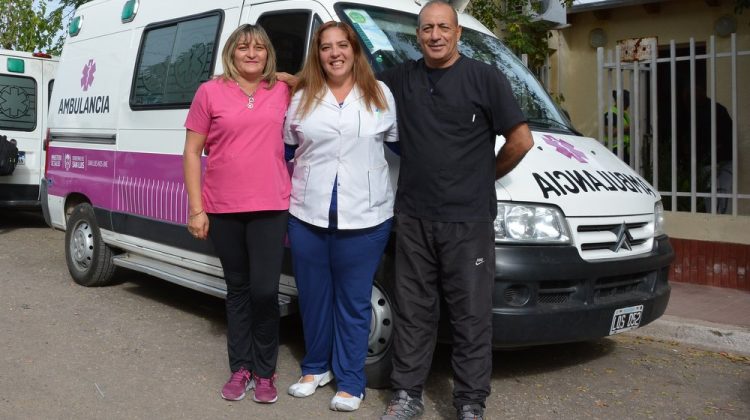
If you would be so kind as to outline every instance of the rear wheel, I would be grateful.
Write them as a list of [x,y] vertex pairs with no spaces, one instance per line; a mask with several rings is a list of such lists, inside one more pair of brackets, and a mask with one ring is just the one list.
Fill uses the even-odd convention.
[[368,354],[365,367],[368,388],[387,388],[391,386],[390,377],[392,369],[392,353],[393,331],[394,311],[392,302],[393,278],[394,273],[391,265],[387,263],[390,259],[386,256],[377,276],[373,287],[371,300],[372,312],[370,330],[368,341]]
[[87,287],[104,286],[112,282],[115,267],[112,260],[113,252],[103,241],[97,224],[92,206],[87,203],[81,203],[74,208],[68,220],[65,238],[66,248],[66,262],[70,273],[76,283]]

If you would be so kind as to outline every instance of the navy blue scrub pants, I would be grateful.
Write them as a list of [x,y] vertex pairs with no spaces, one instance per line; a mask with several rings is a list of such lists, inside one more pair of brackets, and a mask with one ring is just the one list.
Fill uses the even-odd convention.
[[355,396],[364,394],[366,382],[364,367],[367,354],[371,311],[371,294],[374,275],[389,237],[392,223],[390,219],[374,227],[354,230],[340,230],[315,227],[291,216],[288,229],[305,339],[306,354],[301,364],[302,375],[319,374],[331,370],[336,378],[338,391],[343,391]]
[[278,303],[279,281],[284,249],[284,237],[287,225],[288,212],[285,210],[219,214],[209,214],[209,236],[222,265],[227,288],[226,304],[228,357],[231,371],[235,372],[243,367],[263,378],[270,378],[275,372],[278,354],[279,336],[278,332],[280,315]]

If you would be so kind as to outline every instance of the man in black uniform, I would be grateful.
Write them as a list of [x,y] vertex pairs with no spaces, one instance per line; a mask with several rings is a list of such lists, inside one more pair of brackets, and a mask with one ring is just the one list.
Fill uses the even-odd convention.
[[[424,59],[407,62],[380,75],[393,93],[397,106],[401,159],[396,204],[396,277],[394,294],[396,311],[392,382],[394,395],[381,419],[388,420],[417,418],[423,413],[422,392],[429,370],[437,335],[439,290],[446,300],[453,332],[452,366],[454,373],[453,403],[460,419],[483,419],[484,403],[490,391],[492,352],[491,314],[494,276],[494,221],[497,211],[494,181],[511,171],[533,145],[531,134],[506,78],[498,69],[458,54],[457,45],[461,32],[455,10],[444,0],[432,0],[420,12],[417,34]],[[495,158],[494,147],[496,134],[503,134],[507,141]]]

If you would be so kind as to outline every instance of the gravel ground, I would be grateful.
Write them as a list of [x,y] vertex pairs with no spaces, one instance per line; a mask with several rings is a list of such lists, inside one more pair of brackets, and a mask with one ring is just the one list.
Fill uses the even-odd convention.
[[[72,282],[64,262],[64,233],[47,228],[39,213],[0,211],[0,419],[202,419],[252,417],[267,419],[340,419],[377,418],[390,395],[389,391],[370,390],[360,410],[351,414],[330,412],[328,402],[336,389],[330,384],[308,399],[295,399],[285,394],[286,387],[298,378],[298,362],[304,354],[300,321],[295,315],[282,320],[278,369],[280,396],[277,404],[262,406],[248,399],[229,403],[219,398],[219,390],[228,376],[223,301],[131,271],[120,270],[117,285],[104,288],[83,288]],[[745,356],[699,350],[677,342],[642,338],[637,331],[598,341],[495,352],[492,389],[486,418],[639,419],[750,418],[750,360]],[[426,419],[455,418],[450,402],[451,383],[449,346],[439,345],[425,395]]]

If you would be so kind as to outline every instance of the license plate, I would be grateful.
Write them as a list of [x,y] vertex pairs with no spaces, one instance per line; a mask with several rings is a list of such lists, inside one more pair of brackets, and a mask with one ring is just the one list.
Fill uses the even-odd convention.
[[634,306],[617,309],[614,313],[610,330],[609,335],[620,333],[627,331],[633,330],[639,327],[641,323],[644,305],[638,305]]

